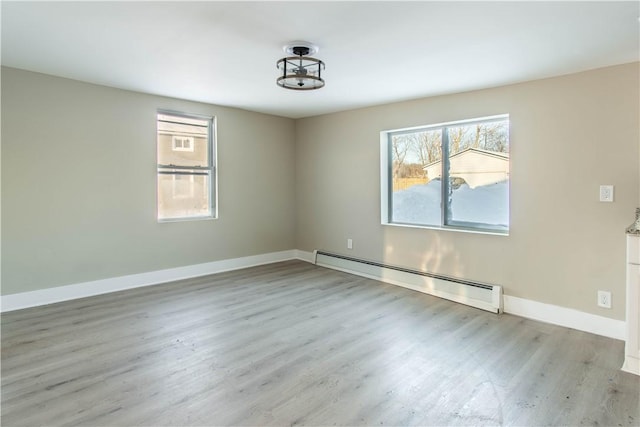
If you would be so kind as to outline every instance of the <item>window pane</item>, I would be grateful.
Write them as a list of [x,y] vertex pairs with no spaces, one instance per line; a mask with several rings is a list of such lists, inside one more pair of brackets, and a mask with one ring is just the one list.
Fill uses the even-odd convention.
[[195,166],[208,167],[210,162],[209,147],[209,121],[185,117],[162,114],[158,114],[157,128],[158,136],[158,163],[162,165],[167,165],[186,166],[191,167]]
[[215,217],[214,195],[215,179],[213,133],[214,119],[211,118],[161,112],[157,114],[157,146],[158,168],[157,182],[158,220],[164,220]]
[[441,226],[441,161],[442,157],[441,144],[441,129],[395,134],[390,136],[391,180],[392,191],[391,200],[391,221],[398,223]]
[[457,126],[449,126],[447,130],[449,154],[448,163],[449,188],[447,224],[462,225],[478,225],[507,230],[509,225],[509,159],[508,120],[483,122]]
[[506,114],[482,119],[462,121],[383,133],[386,137],[383,158],[387,160],[382,171],[384,180],[382,199],[387,202],[381,214],[384,223],[420,225],[443,228],[460,228],[502,232],[509,230],[509,119]]
[[210,191],[210,176],[208,172],[198,172],[194,171],[190,172],[163,170],[158,174],[158,219],[169,219],[191,217],[210,216],[210,203],[209,199]]

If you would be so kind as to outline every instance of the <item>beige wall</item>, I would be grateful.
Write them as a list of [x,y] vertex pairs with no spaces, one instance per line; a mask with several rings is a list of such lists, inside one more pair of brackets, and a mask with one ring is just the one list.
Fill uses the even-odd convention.
[[[625,228],[633,221],[635,207],[639,206],[639,70],[637,63],[487,90],[410,101],[298,120],[296,124],[296,163],[297,249],[309,251],[318,248],[378,261],[502,285],[506,294],[575,309],[617,319],[624,319],[625,249]],[[510,236],[497,236],[380,225],[379,131],[495,115],[510,113],[511,205]],[[609,310],[596,307],[597,289],[612,290],[613,309]],[[615,203],[598,202],[599,184],[615,184]],[[346,238],[353,238],[354,250],[346,250]]]
[[[2,68],[2,294],[9,294],[124,275],[296,248],[307,251],[319,248],[370,259],[503,285],[507,294],[619,319],[624,317],[625,227],[633,221],[635,207],[640,206],[640,159],[638,63],[499,88],[385,105],[295,121],[246,111],[135,93],[7,68]],[[493,115],[509,112],[511,124],[511,231],[509,237],[386,226],[380,226],[379,131]],[[218,116],[219,216],[217,220],[168,223],[156,222],[156,141],[155,116],[157,109]],[[613,310],[596,308],[596,290],[605,289],[613,291]],[[615,184],[615,203],[598,203],[598,185]],[[346,238],[354,238],[354,250],[346,250]]]
[[[290,249],[294,248],[294,121],[290,119],[114,89],[2,67],[2,294],[9,294],[94,280]],[[213,220],[167,223],[156,222],[156,113],[158,109],[217,116],[218,121],[219,219]]]

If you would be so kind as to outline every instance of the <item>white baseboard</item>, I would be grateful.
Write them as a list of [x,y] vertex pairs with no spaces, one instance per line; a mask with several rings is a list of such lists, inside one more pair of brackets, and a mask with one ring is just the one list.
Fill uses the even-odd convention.
[[[0,296],[0,312],[5,312],[113,292],[228,271],[294,259],[315,263],[315,253],[297,250],[284,251],[219,261],[99,280],[22,293]],[[538,302],[508,295],[503,295],[504,312],[527,318],[621,340],[625,339],[625,322],[558,306]],[[385,281],[380,277],[371,277],[376,280]]]
[[168,282],[250,267],[293,259],[303,259],[306,255],[295,250],[283,251],[239,258],[211,262],[175,268],[117,277],[39,290],[7,295],[0,297],[0,312],[6,312],[65,301],[129,289],[159,284]]
[[617,320],[572,309],[543,303],[508,295],[503,295],[504,312],[527,318],[570,328],[616,339],[625,340],[625,329],[626,325],[625,321]]
[[315,255],[313,252],[309,252],[300,250],[295,250],[295,258],[304,261],[312,263],[315,263]]
[[636,375],[640,375],[640,353],[638,359],[628,355],[625,358],[625,359],[624,363],[621,369],[623,371],[631,373]]

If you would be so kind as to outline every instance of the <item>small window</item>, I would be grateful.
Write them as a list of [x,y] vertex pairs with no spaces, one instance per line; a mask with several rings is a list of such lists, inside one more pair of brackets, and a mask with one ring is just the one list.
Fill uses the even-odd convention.
[[174,135],[172,138],[172,146],[173,151],[185,151],[194,152],[194,147],[193,143],[195,138],[188,136],[178,136]]
[[215,162],[214,118],[178,113],[158,112],[157,117],[157,216],[159,221],[211,218],[216,217],[215,194],[216,183]]
[[381,145],[382,223],[433,228],[472,230],[507,234],[509,230],[509,115],[493,117],[382,132]]

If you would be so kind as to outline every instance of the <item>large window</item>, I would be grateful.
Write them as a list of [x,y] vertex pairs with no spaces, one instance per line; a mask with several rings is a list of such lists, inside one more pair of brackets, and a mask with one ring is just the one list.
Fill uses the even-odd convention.
[[158,220],[163,221],[191,219],[212,218],[216,217],[215,196],[215,162],[214,119],[210,117],[204,117],[177,113],[159,112],[157,118],[157,212]]
[[484,231],[505,234],[509,231],[509,115],[503,115],[478,119],[383,132],[381,136],[382,158],[382,223],[437,228]]

